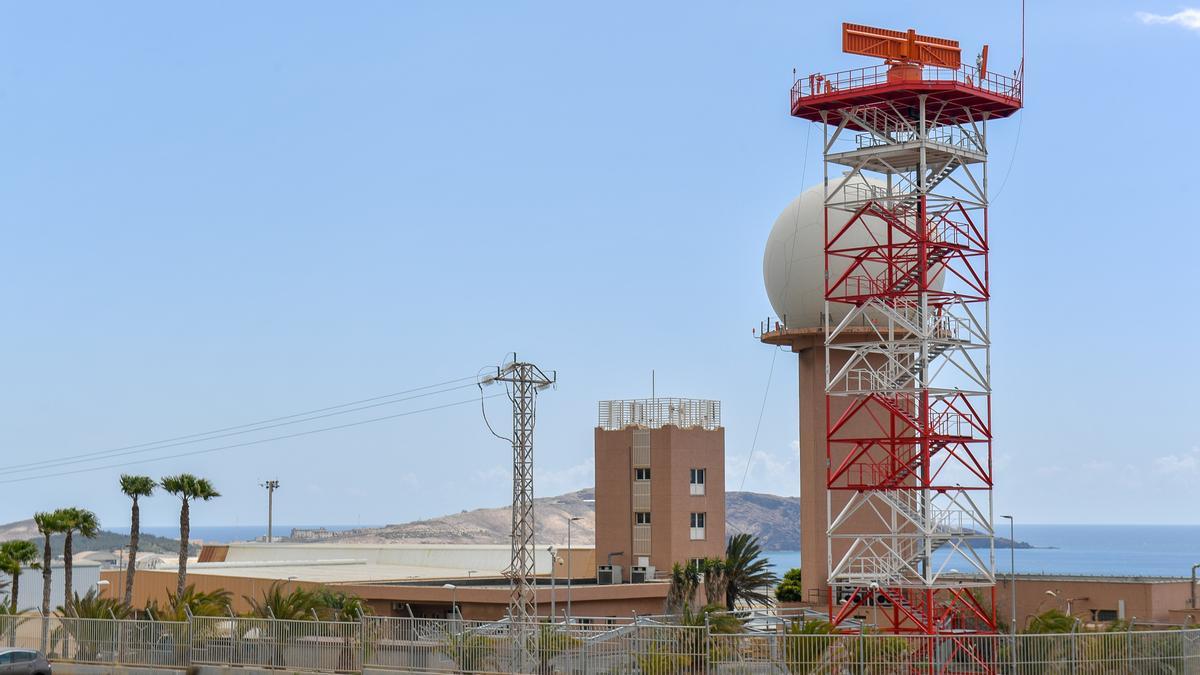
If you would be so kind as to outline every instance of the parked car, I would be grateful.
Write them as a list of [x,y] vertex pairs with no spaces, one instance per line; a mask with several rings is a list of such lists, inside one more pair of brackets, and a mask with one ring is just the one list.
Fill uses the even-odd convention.
[[35,650],[7,648],[9,649],[0,649],[0,675],[52,675],[52,669],[47,659],[41,652]]

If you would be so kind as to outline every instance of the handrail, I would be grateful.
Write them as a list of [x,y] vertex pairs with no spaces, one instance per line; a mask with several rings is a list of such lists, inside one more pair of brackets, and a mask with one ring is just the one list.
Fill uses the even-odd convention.
[[[791,91],[791,101],[793,105],[799,100],[854,90],[890,84],[888,75],[892,67],[884,64],[826,74],[815,73],[795,81]],[[1019,103],[1023,100],[1023,82],[1019,77],[1003,75],[993,72],[984,73],[982,78],[978,69],[967,64],[957,69],[932,66],[921,67],[921,78],[913,82],[953,82],[1007,98]]]

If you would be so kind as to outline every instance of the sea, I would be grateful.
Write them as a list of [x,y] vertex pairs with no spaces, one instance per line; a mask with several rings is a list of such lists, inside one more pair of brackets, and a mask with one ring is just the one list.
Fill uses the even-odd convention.
[[[1034,573],[1084,575],[1161,576],[1188,577],[1192,565],[1200,562],[1200,525],[1098,525],[1018,524],[1015,535],[1016,541],[1028,543],[1036,548],[1015,549],[996,548],[995,568],[998,574],[1010,573],[1014,557],[1016,573]],[[800,553],[796,551],[770,551],[765,554],[775,572],[780,575],[800,564]],[[947,569],[970,570],[960,554],[947,551],[939,551],[934,554],[934,564],[939,565],[949,557]],[[997,535],[1007,536],[1007,528],[998,526]]]
[[[1015,539],[1035,547],[1012,550],[1017,573],[1171,576],[1188,576],[1192,564],[1200,563],[1200,525],[1098,525],[1018,524]],[[205,526],[196,525],[191,528],[191,538],[210,543],[251,541],[266,534],[266,525]],[[766,551],[764,555],[778,575],[800,565],[800,551]],[[286,537],[294,527],[305,529],[323,528],[333,531],[343,531],[372,525],[274,525],[273,533]],[[947,551],[935,552],[935,564],[939,565],[949,557],[948,569],[970,569],[960,555]],[[996,548],[995,568],[998,574],[1006,574],[1011,570],[1009,549]],[[160,536],[178,537],[178,525],[142,527],[143,531]],[[998,535],[1007,536],[1006,528],[1001,527]]]

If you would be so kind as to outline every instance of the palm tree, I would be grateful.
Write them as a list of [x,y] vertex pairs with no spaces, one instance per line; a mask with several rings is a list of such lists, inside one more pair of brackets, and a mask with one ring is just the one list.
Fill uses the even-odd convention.
[[700,564],[703,574],[703,584],[705,591],[706,604],[719,604],[725,602],[727,581],[725,561],[720,558],[705,558]]
[[164,477],[159,481],[164,490],[179,497],[181,501],[180,522],[180,545],[178,563],[177,597],[184,597],[186,584],[186,571],[190,526],[190,502],[195,499],[207,501],[220,496],[209,480],[190,474],[185,473]]
[[152,600],[146,607],[147,612],[156,619],[183,622],[188,620],[188,616],[218,616],[229,615],[232,594],[228,591],[222,589],[211,592],[204,592],[196,591],[194,585],[188,585],[181,597],[168,591],[166,607],[161,607],[156,599]]
[[65,535],[63,548],[64,568],[64,606],[69,610],[72,605],[74,598],[72,579],[73,545],[73,532],[78,531],[80,535],[86,538],[95,537],[100,528],[99,520],[95,513],[89,510],[75,507],[60,510]]
[[22,540],[13,540],[0,544],[0,570],[11,576],[11,589],[10,614],[16,614],[18,607],[19,583],[23,568],[33,563],[37,559],[38,553],[36,545],[32,541]]
[[50,611],[50,605],[52,565],[52,559],[51,536],[64,531],[63,519],[60,510],[52,512],[37,512],[34,519],[38,530],[44,537],[43,552],[43,560],[41,564],[43,583],[42,605],[41,609],[43,616],[48,616]]
[[131,524],[129,546],[129,559],[126,574],[126,582],[124,594],[124,604],[131,607],[134,584],[135,566],[140,536],[140,514],[139,497],[149,497],[157,486],[157,482],[149,476],[122,474],[120,478],[120,490],[132,500],[131,513]]
[[371,608],[361,597],[325,588],[319,588],[314,592],[316,607],[321,619],[325,621],[344,622],[355,622],[360,620],[362,616],[371,613]]
[[320,606],[320,599],[317,594],[302,587],[297,587],[285,593],[286,582],[275,581],[263,593],[261,599],[247,596],[242,597],[250,607],[252,616],[283,620],[307,620],[312,618],[312,612]]
[[671,571],[669,587],[664,610],[666,614],[673,615],[679,614],[686,608],[695,604],[695,598],[700,582],[700,571],[695,564],[682,565],[676,562]]
[[728,610],[733,610],[737,601],[768,606],[772,603],[770,596],[763,589],[772,588],[778,581],[777,576],[770,570],[768,560],[762,557],[762,549],[757,537],[747,533],[732,535],[727,543],[724,571],[725,575],[725,604]]

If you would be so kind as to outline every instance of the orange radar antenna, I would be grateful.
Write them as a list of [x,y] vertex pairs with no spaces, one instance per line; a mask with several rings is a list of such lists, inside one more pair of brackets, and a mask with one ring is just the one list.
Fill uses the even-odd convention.
[[879,57],[895,65],[933,66],[957,69],[961,66],[961,51],[958,41],[918,34],[915,30],[899,31],[843,22],[843,49],[845,53]]

